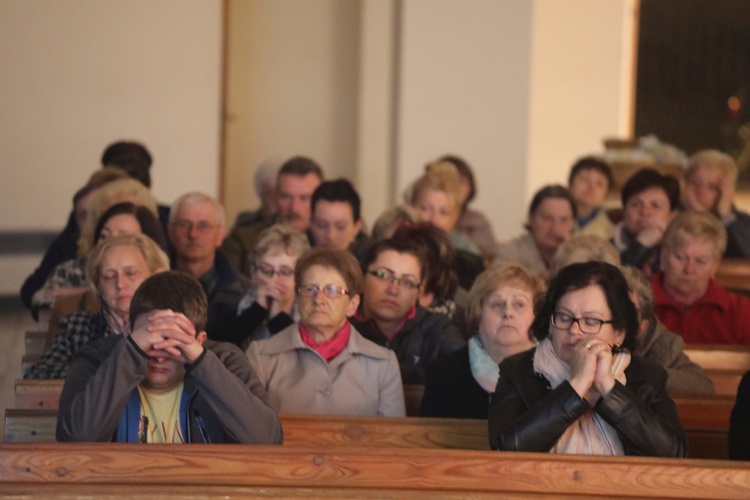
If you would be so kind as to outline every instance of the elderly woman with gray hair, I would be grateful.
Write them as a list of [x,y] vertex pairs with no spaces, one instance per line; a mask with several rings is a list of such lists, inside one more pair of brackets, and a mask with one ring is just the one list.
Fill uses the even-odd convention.
[[299,257],[311,247],[304,233],[290,225],[278,224],[265,229],[260,235],[252,257],[251,281],[253,285],[239,302],[236,316],[224,317],[218,325],[212,329],[211,339],[231,342],[244,349],[253,341],[268,338],[294,323],[299,317],[295,303],[294,268]]
[[639,332],[634,353],[659,363],[668,373],[666,388],[669,395],[714,395],[714,387],[712,382],[701,367],[690,360],[684,352],[685,344],[683,339],[678,335],[668,330],[666,326],[660,322],[654,313],[654,296],[649,282],[640,271],[632,267],[624,267],[622,269],[638,311],[639,321]]
[[358,308],[363,285],[363,276],[358,262],[346,249],[314,248],[297,259],[294,276],[300,320],[270,338],[252,342],[247,351],[250,362],[266,390],[272,407],[278,412],[287,413],[405,417],[405,405],[399,365],[395,353],[364,338],[349,321]]

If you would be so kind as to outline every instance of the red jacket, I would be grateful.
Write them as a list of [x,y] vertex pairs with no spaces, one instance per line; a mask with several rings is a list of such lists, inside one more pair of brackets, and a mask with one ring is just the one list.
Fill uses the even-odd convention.
[[710,281],[705,294],[687,308],[670,298],[663,289],[663,272],[659,272],[653,278],[651,283],[654,294],[656,315],[669,330],[681,335],[686,343],[707,344],[739,344],[750,345],[750,299],[727,292],[713,280]]

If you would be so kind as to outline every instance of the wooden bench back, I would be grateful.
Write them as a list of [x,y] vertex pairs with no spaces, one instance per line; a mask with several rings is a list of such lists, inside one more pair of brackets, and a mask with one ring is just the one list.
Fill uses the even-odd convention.
[[[414,417],[398,418],[296,415],[280,415],[285,434],[285,446],[359,446],[376,447],[484,449],[488,448],[487,424],[485,420],[421,418]],[[691,457],[723,459],[728,458],[728,423],[733,401],[725,398],[684,398],[675,400],[690,443]],[[48,442],[55,440],[56,410],[30,410],[8,409],[5,415],[5,442]]]
[[[486,420],[449,419],[405,417],[397,418],[336,416],[332,415],[292,415],[282,414],[280,417],[285,437],[285,446],[351,446],[415,448],[462,449],[488,450],[487,424]],[[55,442],[56,410],[29,410],[7,409],[5,417],[5,442]]]
[[495,498],[499,497],[612,498],[747,498],[750,493],[750,464],[739,462],[631,457],[604,457],[483,451],[377,448],[202,445],[150,445],[101,444],[0,444],[0,494],[34,497],[59,498],[105,496],[110,499],[141,497],[156,499],[198,495],[202,498],[254,497],[317,498]]
[[744,259],[722,259],[714,277],[718,284],[728,291],[742,296],[750,297],[750,260]]
[[685,350],[685,354],[694,362],[702,367],[706,370],[735,370],[742,373],[750,371],[750,346],[719,345],[687,344]]
[[39,331],[26,331],[24,336],[25,344],[25,354],[32,356],[41,356],[44,354],[47,343],[47,332]]

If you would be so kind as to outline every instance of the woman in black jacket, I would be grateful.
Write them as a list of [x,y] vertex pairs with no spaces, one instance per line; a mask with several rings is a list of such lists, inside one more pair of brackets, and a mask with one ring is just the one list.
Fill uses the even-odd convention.
[[538,309],[531,330],[539,342],[535,349],[507,358],[500,366],[500,378],[489,413],[489,442],[494,449],[561,453],[687,457],[688,444],[674,404],[665,391],[667,373],[655,363],[629,354],[634,349],[638,327],[636,308],[630,298],[626,280],[617,267],[600,262],[587,262],[564,267],[551,282],[547,295]]
[[443,357],[427,368],[425,390],[420,412],[421,416],[432,417],[487,419],[490,397],[495,391],[499,374],[498,364],[505,358],[534,347],[528,332],[534,318],[534,299],[544,291],[545,284],[537,275],[516,264],[495,264],[479,275],[469,293],[466,316],[472,336],[466,346]]

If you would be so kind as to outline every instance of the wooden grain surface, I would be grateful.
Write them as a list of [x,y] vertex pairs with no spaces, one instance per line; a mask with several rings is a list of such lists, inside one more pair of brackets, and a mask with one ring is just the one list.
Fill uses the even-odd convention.
[[5,444],[0,447],[0,494],[33,492],[36,485],[58,488],[52,491],[86,492],[91,485],[108,485],[110,494],[126,495],[161,489],[193,487],[197,491],[212,487],[249,488],[311,488],[321,493],[328,489],[349,490],[354,498],[361,491],[440,491],[444,492],[581,496],[688,498],[750,498],[750,463],[719,461],[625,457],[599,457],[481,451],[371,448],[303,448],[263,446],[196,445],[52,444]]
[[[414,448],[419,449],[453,449],[484,450],[488,448],[487,426],[485,420],[462,420],[407,417],[401,418],[290,415],[281,414],[280,418],[285,432],[285,447],[318,446],[324,448],[329,446]],[[728,455],[728,424],[732,401],[716,398],[706,400],[690,398],[683,400],[677,400],[689,442],[691,457],[711,459],[726,459]],[[8,409],[5,415],[5,442],[53,442],[55,438],[56,414],[55,410],[20,410]]]
[[737,370],[743,372],[750,370],[750,346],[716,345],[710,345],[688,344],[685,349],[685,353],[691,360],[707,370]]

